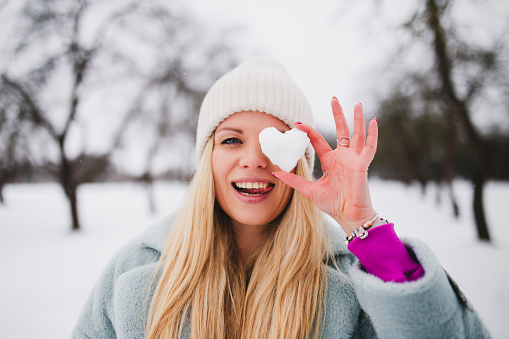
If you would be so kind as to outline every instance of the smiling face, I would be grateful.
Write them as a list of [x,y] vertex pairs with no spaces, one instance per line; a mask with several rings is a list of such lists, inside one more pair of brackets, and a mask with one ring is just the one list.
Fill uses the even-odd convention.
[[238,112],[225,119],[217,128],[214,135],[214,147],[212,155],[212,168],[214,180],[216,199],[221,207],[231,219],[234,226],[248,225],[259,226],[264,226],[279,216],[288,204],[294,190],[273,177],[272,172],[280,169],[273,165],[267,157],[262,153],[258,137],[260,132],[267,127],[276,127],[281,133],[290,129],[284,122],[269,114],[258,112]]

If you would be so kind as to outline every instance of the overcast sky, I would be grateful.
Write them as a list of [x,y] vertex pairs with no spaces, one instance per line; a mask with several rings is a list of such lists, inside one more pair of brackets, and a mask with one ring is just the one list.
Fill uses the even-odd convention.
[[[274,58],[282,63],[307,95],[315,115],[317,126],[323,132],[333,132],[333,120],[330,111],[330,98],[337,95],[348,117],[353,115],[353,106],[361,101],[367,115],[373,117],[376,110],[376,96],[387,88],[390,71],[399,72],[404,68],[393,61],[398,49],[410,37],[398,26],[412,15],[424,0],[364,0],[360,1],[330,0],[299,1],[293,0],[171,0],[175,3],[188,8],[204,25],[233,30],[229,38],[234,45],[241,60],[254,56],[264,56]],[[491,38],[509,31],[509,0],[454,0],[453,12],[460,32],[482,43],[489,43]],[[418,64],[429,62],[421,54],[406,58],[406,62]],[[17,1],[0,0],[0,8],[7,3],[13,8]],[[0,32],[3,44],[10,38]],[[13,18],[4,16],[4,21]]]
[[[398,25],[408,19],[415,11],[418,1],[413,0],[357,1],[318,0],[311,1],[269,0],[248,1],[244,0],[192,0],[188,3],[202,20],[221,27],[237,24],[240,28],[235,35],[239,44],[239,53],[244,58],[255,55],[272,57],[282,62],[307,95],[315,114],[318,128],[324,132],[333,132],[333,122],[329,104],[332,96],[337,96],[349,116],[353,116],[353,106],[358,102],[362,102],[367,114],[375,114],[375,93],[383,91],[386,80],[373,70],[394,66],[390,64],[397,47],[406,36]],[[509,15],[508,2],[503,0],[474,1],[468,0],[457,0],[453,9],[462,32],[482,42],[508,29]],[[417,56],[411,62],[423,63],[422,57]]]

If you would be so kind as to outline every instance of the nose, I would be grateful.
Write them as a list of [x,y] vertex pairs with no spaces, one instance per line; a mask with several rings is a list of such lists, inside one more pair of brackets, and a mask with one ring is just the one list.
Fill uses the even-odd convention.
[[244,151],[239,161],[239,165],[243,168],[267,168],[268,164],[268,159],[262,151],[261,146],[257,143],[252,143],[249,147],[245,147]]

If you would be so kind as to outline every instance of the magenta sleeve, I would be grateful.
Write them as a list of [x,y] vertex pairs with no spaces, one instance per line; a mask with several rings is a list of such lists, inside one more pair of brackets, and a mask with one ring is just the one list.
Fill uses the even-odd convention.
[[415,281],[419,279],[424,275],[424,271],[421,265],[414,261],[404,245],[398,237],[394,229],[394,224],[388,223],[368,230],[368,236],[364,239],[354,238],[347,248],[357,257],[368,273],[376,276],[386,282],[390,281],[399,282]]

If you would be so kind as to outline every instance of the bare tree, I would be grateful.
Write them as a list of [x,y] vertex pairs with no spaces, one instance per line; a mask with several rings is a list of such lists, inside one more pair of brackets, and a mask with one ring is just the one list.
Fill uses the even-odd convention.
[[[471,150],[471,161],[475,164],[469,177],[474,189],[473,208],[479,240],[490,241],[490,236],[483,205],[483,197],[485,182],[490,179],[494,166],[495,147],[488,136],[473,122],[473,107],[482,107],[481,102],[486,103],[486,93],[495,90],[507,91],[507,70],[506,66],[504,37],[497,39],[491,46],[481,47],[473,41],[467,41],[459,35],[451,10],[454,2],[447,0],[426,0],[404,27],[412,33],[416,42],[427,48],[433,61],[430,68],[425,67],[418,70],[406,70],[402,81],[408,86],[403,89],[407,97],[422,115],[431,108],[441,117],[446,138],[441,145],[444,151],[441,163],[442,168],[441,179],[450,187],[454,173],[455,159],[460,143],[467,142]],[[400,92],[398,89],[388,93],[388,98]],[[411,50],[413,45],[402,46],[402,50]],[[454,196],[452,195],[455,213],[458,213]]]
[[[83,18],[91,2],[84,0],[74,2],[67,7],[58,1],[49,1],[42,4],[32,1],[26,2],[21,18],[27,25],[14,53],[19,56],[25,52],[30,53],[32,48],[40,48],[52,38],[57,40],[61,45],[58,49],[42,60],[42,63],[20,76],[11,76],[6,69],[2,75],[2,84],[19,97],[18,105],[27,107],[28,120],[32,122],[34,126],[44,129],[49,136],[56,144],[59,155],[55,162],[56,175],[70,204],[72,223],[72,230],[80,229],[77,200],[77,189],[82,180],[76,176],[76,165],[68,154],[68,138],[71,127],[75,121],[81,101],[83,84],[91,69],[91,65],[102,46],[102,39],[108,26],[116,20],[109,18],[92,43],[87,45],[82,40]],[[42,93],[45,86],[50,86],[50,78],[63,71],[67,73],[70,88],[67,107],[60,115],[61,121],[56,120],[53,111],[56,107],[49,106],[43,107],[41,100]],[[118,18],[119,13],[113,15]]]
[[494,146],[480,132],[472,122],[471,105],[472,99],[482,90],[486,77],[486,73],[492,72],[497,69],[497,57],[496,48],[488,50],[474,50],[465,44],[462,48],[458,48],[458,52],[471,54],[465,57],[465,61],[474,62],[481,64],[481,72],[468,80],[468,89],[464,96],[461,96],[453,79],[454,60],[451,56],[449,51],[450,47],[441,20],[450,3],[447,1],[440,5],[434,0],[427,0],[425,13],[427,26],[433,35],[433,48],[435,56],[435,69],[438,73],[441,80],[441,93],[449,105],[453,113],[461,122],[461,126],[466,133],[478,157],[479,166],[471,179],[474,189],[473,207],[479,240],[491,241],[484,210],[483,197],[485,183],[490,177],[490,173],[494,164]]
[[[78,186],[99,176],[108,165],[112,154],[117,147],[129,143],[122,137],[131,123],[137,120],[147,120],[149,125],[160,126],[168,110],[160,112],[162,119],[151,120],[149,112],[154,101],[144,98],[148,88],[154,89],[160,103],[168,99],[163,86],[176,88],[175,94],[190,94],[181,99],[183,107],[190,107],[196,103],[205,85],[197,80],[206,76],[200,72],[195,72],[186,77],[177,76],[190,67],[189,63],[198,59],[192,55],[204,57],[208,53],[214,54],[214,43],[200,44],[194,23],[183,11],[171,7],[164,1],[121,0],[113,3],[91,0],[51,0],[45,1],[27,0],[18,16],[21,33],[12,50],[10,64],[1,69],[1,85],[15,100],[15,105],[24,108],[27,118],[18,122],[29,122],[53,142],[44,154],[32,155],[48,165],[58,179],[69,201],[73,231],[80,228],[77,198]],[[112,125],[101,137],[105,138],[102,149],[93,151],[91,145],[95,138],[85,136],[95,131],[88,128],[95,117],[96,126],[108,123]],[[172,133],[161,133],[158,142]],[[38,143],[43,139],[32,138],[31,143]],[[167,106],[174,108],[174,102],[166,101]],[[103,99],[99,104],[92,105],[97,98]],[[170,125],[173,131],[180,126]],[[104,100],[104,93],[110,97]],[[30,61],[25,63],[18,60]]]

